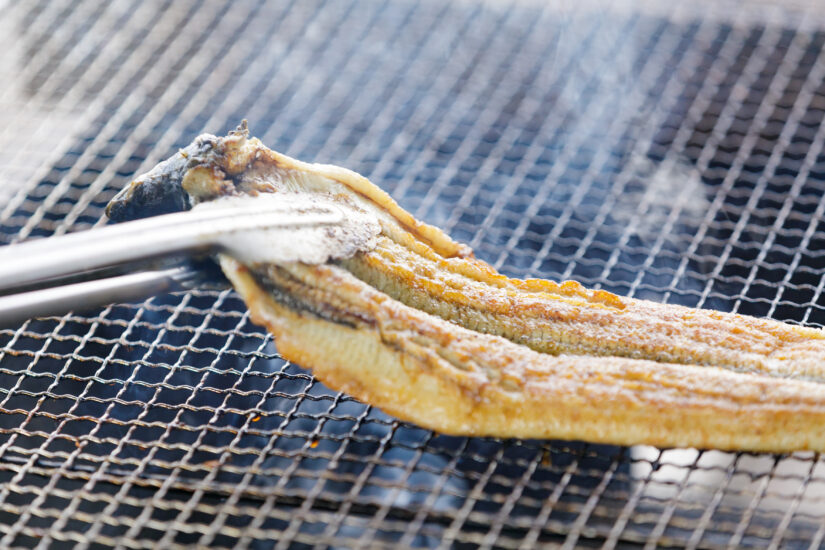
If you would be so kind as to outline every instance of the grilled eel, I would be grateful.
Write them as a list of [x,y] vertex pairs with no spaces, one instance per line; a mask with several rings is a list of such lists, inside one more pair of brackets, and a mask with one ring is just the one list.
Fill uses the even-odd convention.
[[825,450],[825,331],[739,315],[655,303],[588,289],[575,282],[508,279],[437,228],[418,221],[367,179],[340,167],[304,163],[270,150],[249,135],[245,124],[225,137],[205,135],[122,190],[106,208],[111,220],[120,221],[191,208],[201,203],[241,195],[281,194],[284,199],[302,197],[343,206],[373,223],[373,231],[343,231],[336,239],[348,242],[319,260],[310,253],[274,263],[256,262],[220,253],[218,262],[249,308],[253,319],[273,332],[281,356],[311,369],[322,382],[407,421],[450,435],[575,439],[606,443],[767,451]]

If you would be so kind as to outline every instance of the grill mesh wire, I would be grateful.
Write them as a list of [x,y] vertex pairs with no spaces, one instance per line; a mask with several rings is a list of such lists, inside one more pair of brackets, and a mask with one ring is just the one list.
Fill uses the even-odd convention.
[[[245,118],[264,143],[298,158],[342,164],[371,177],[418,217],[443,227],[512,277],[572,278],[625,295],[819,325],[825,323],[823,243],[825,19],[762,5],[757,10],[724,4],[682,12],[586,6],[580,10],[522,2],[353,2],[90,2],[11,2],[0,20],[10,44],[2,53],[0,239],[10,242],[81,230],[100,222],[104,204],[133,174],[146,170],[203,131],[223,133]],[[145,548],[154,544],[289,547],[531,547],[542,541],[578,545],[666,545],[682,547],[819,547],[825,535],[825,462],[811,452],[785,456],[602,446],[574,442],[508,441],[444,437],[397,421],[319,384],[305,371],[278,358],[272,338],[251,322],[234,292],[199,290],[30,322],[0,334],[0,545]]]

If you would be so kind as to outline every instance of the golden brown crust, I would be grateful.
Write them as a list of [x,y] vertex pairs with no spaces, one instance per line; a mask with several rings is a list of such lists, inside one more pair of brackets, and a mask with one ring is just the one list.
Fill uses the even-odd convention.
[[618,297],[604,291],[591,291],[572,281],[559,284],[549,281],[508,279],[499,275],[494,286],[453,268],[468,261],[424,258],[387,238],[381,238],[374,249],[343,261],[342,265],[364,281],[406,304],[478,331],[502,336],[541,352],[633,357],[666,362],[719,366],[736,370],[825,381],[825,335],[823,331],[763,319]]

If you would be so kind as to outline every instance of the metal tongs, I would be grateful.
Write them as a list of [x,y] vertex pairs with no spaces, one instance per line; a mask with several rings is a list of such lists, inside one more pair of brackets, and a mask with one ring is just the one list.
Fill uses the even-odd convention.
[[258,199],[250,201],[156,216],[46,239],[0,247],[0,328],[17,326],[26,319],[87,309],[112,303],[130,301],[158,294],[191,288],[204,280],[204,262],[196,262],[214,253],[225,251],[227,238],[245,232],[340,224],[345,215],[333,206],[319,205],[309,210],[298,211],[275,201]]

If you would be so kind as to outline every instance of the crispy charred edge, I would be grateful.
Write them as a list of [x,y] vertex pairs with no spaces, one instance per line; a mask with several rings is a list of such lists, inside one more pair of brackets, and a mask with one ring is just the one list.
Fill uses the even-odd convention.
[[208,134],[199,137],[191,144],[170,158],[160,163],[148,172],[139,176],[117,194],[106,207],[106,213],[110,220],[116,223],[187,210],[192,207],[192,200],[182,186],[182,180],[189,169],[201,163],[206,156],[219,144],[220,138]]
[[373,327],[376,322],[370,317],[336,303],[341,301],[335,299],[333,295],[325,289],[313,286],[296,277],[287,270],[276,265],[269,264],[255,266],[248,268],[250,274],[256,283],[270,295],[273,299],[284,307],[301,315],[308,315],[329,322],[353,328]]
[[[247,269],[230,258],[222,258],[222,266],[249,306],[254,320],[272,331],[285,358],[309,368],[328,385],[381,408],[398,417],[441,432],[460,435],[578,439],[617,444],[649,444],[664,447],[681,446],[762,451],[825,450],[825,436],[819,428],[825,420],[825,388],[810,383],[734,373],[718,369],[684,368],[631,359],[542,355],[494,336],[474,333],[409,308],[358,285],[329,265],[295,270],[298,278],[313,289],[324,278],[340,284],[335,292],[350,309],[361,309],[376,320],[375,326],[351,327],[287,308],[258,285]],[[477,359],[476,363],[464,362],[465,356]],[[352,344],[340,349],[342,339]],[[451,358],[466,368],[457,369]]]
[[162,169],[157,172],[153,171],[139,179],[134,181],[115,196],[106,207],[106,213],[109,219],[117,223],[158,215],[188,210],[191,206],[189,198],[180,185],[185,170],[182,159],[173,158],[166,162]]
[[161,162],[148,172],[137,177],[113,197],[106,207],[106,214],[109,219],[116,223],[187,210],[192,208],[193,204],[192,198],[183,185],[184,178],[191,169],[199,166],[211,164],[222,164],[228,162],[234,152],[233,143],[246,140],[249,134],[247,121],[243,120],[240,125],[225,138],[220,138],[210,134],[200,135],[189,145],[168,159]]

